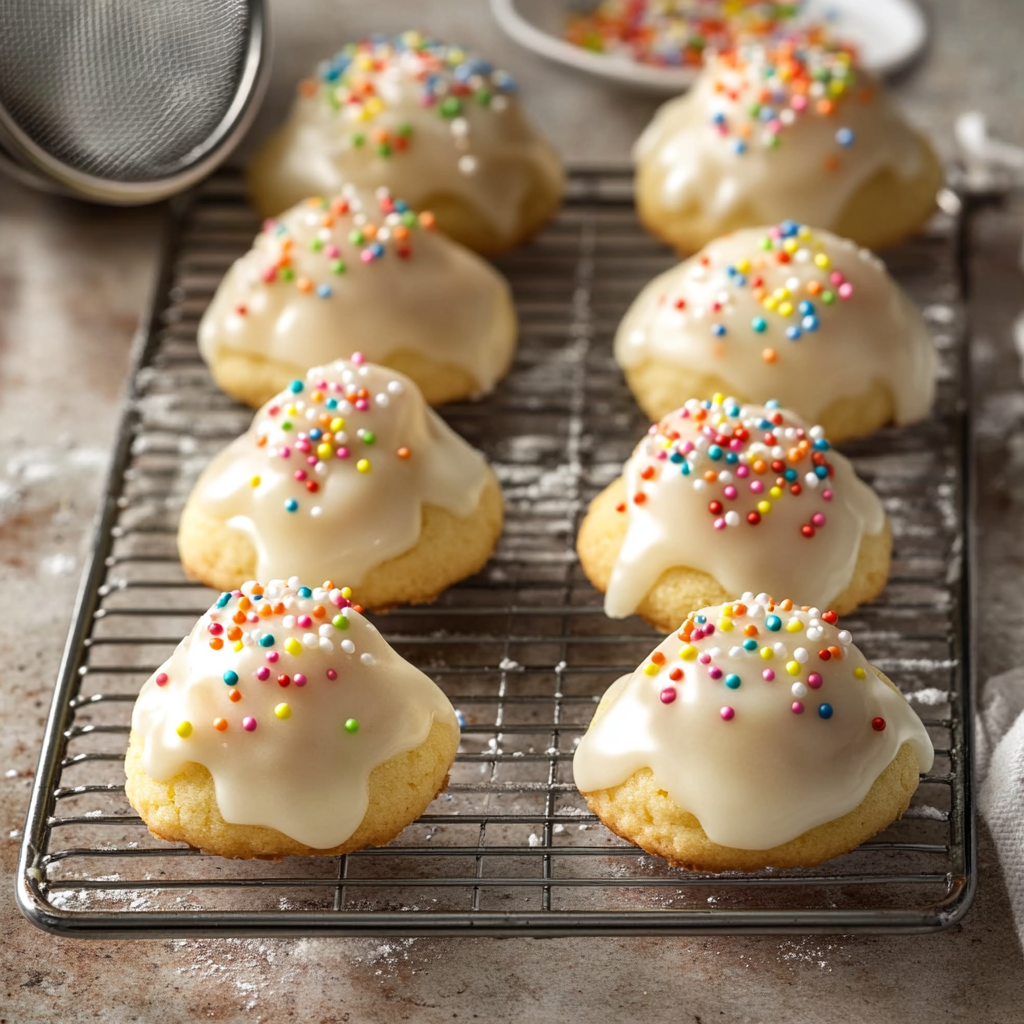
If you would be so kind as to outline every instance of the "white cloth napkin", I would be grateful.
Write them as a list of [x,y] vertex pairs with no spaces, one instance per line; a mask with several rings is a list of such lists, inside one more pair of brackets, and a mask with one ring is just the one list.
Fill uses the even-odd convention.
[[979,783],[979,808],[989,827],[1001,864],[1019,939],[1024,946],[1024,668],[1018,668],[990,680],[984,688],[976,726],[976,770]]

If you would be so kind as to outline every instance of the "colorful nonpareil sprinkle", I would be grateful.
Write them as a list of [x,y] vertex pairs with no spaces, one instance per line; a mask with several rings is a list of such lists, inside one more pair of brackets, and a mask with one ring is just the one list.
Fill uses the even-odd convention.
[[[720,707],[719,716],[726,723],[738,717],[737,703],[754,687],[771,686],[779,701],[780,708],[795,716],[814,711],[822,722],[831,721],[837,712],[828,695],[838,695],[836,687],[861,686],[867,675],[864,665],[850,665],[853,638],[848,631],[837,629],[835,614],[808,606],[795,607],[791,600],[776,602],[768,596],[747,594],[739,601],[691,614],[675,636],[682,643],[675,660],[657,649],[641,667],[642,674],[649,677],[662,705],[676,704],[680,688],[690,685],[722,687],[721,697],[729,696],[730,703]],[[765,658],[781,662],[790,681],[782,686],[775,670],[759,668]],[[865,720],[865,728],[879,732],[886,728],[883,718]],[[800,629],[779,629],[782,621],[800,622]],[[730,634],[738,634],[753,642],[733,643]],[[852,657],[864,660],[854,648]],[[813,648],[817,643],[824,645],[816,653]]]
[[666,67],[699,67],[707,51],[722,51],[751,38],[773,38],[789,30],[801,12],[802,3],[767,0],[603,0],[584,11],[570,13],[563,33],[566,40],[587,50],[624,58],[640,63]]
[[[365,361],[358,352],[346,364],[342,362],[341,380],[314,379],[296,380],[264,409],[251,431],[254,445],[262,450],[271,465],[268,471],[254,478],[253,491],[275,487],[283,465],[293,491],[280,505],[286,513],[317,517],[321,512],[318,496],[332,474],[366,475],[372,471],[374,463],[396,467],[401,472],[413,472],[414,452],[405,444],[388,451],[376,444],[381,418],[390,404],[401,399],[406,389],[398,379],[389,382],[386,389],[374,394],[364,386],[359,369]],[[366,457],[372,450],[373,460]]]
[[448,127],[453,141],[456,167],[464,174],[476,173],[476,158],[467,160],[472,123],[480,114],[499,115],[508,107],[508,97],[518,90],[512,77],[457,45],[442,43],[412,30],[393,37],[375,36],[347,46],[317,68],[316,76],[299,83],[300,98],[320,104],[342,127],[341,145],[370,159],[389,160],[416,148],[416,133],[412,115],[418,108],[427,110]]
[[[665,316],[673,317],[678,328],[707,332],[712,357],[720,344],[724,354],[732,344],[772,342],[761,351],[765,363],[783,365],[788,345],[817,338],[827,343],[829,319],[838,313],[838,309],[855,298],[855,289],[842,266],[863,256],[857,249],[829,247],[826,239],[809,227],[788,219],[768,229],[751,251],[739,259],[722,259],[714,242],[693,260],[683,283],[691,282],[705,299],[699,301],[689,294],[664,293],[658,300]],[[751,297],[760,309],[752,319],[738,311],[741,306],[748,308]]]
[[[349,631],[349,615],[363,611],[353,600],[352,590],[327,581],[317,588],[304,587],[295,576],[288,581],[274,580],[264,586],[256,582],[245,583],[241,589],[222,594],[198,624],[197,633],[229,665],[217,677],[225,684],[219,692],[227,699],[220,713],[208,726],[220,733],[237,727],[248,733],[257,731],[258,721],[250,709],[264,707],[274,712],[270,722],[286,723],[301,711],[301,689],[309,685],[336,685],[356,657],[361,665],[374,665],[372,657],[341,636]],[[337,663],[314,676],[300,670],[307,650],[335,657]],[[177,736],[186,741],[205,726],[185,719],[174,726]],[[154,676],[154,681],[172,700],[177,686],[164,671]],[[273,695],[293,686],[300,691],[287,701],[274,700]],[[360,727],[354,719],[341,719],[338,726],[352,734]],[[244,701],[245,713],[232,706]],[[252,669],[253,654],[262,662]],[[250,665],[243,673],[241,664]]]
[[[826,509],[834,497],[831,481],[835,470],[829,460],[830,445],[821,427],[807,428],[772,400],[763,407],[742,407],[733,399],[718,395],[703,402],[693,399],[652,427],[637,454],[643,459],[642,484],[632,501],[641,506],[668,475],[684,475],[707,502],[709,527],[718,530],[744,526],[757,527],[779,501],[799,501],[808,508],[799,532],[809,540],[827,526]],[[766,617],[765,628],[770,631],[783,630],[784,622],[777,614]],[[801,621],[793,618],[784,628],[791,632],[803,630]]]

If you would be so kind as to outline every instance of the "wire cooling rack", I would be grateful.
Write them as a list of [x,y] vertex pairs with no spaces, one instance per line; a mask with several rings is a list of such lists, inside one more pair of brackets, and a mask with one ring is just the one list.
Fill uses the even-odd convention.
[[141,685],[207,607],[213,595],[184,576],[174,548],[177,519],[194,479],[213,453],[245,429],[252,414],[217,391],[197,353],[197,320],[231,261],[246,251],[258,226],[237,179],[221,175],[171,212],[168,239],[151,313],[140,336],[108,488],[54,696],[22,847],[17,896],[25,915],[42,928],[74,936],[249,935],[525,935],[936,930],[958,921],[974,892],[974,866],[970,771],[967,430],[962,211],[952,194],[926,234],[886,255],[891,269],[924,311],[942,359],[936,415],[911,429],[889,430],[847,446],[859,473],[879,492],[895,530],[892,576],[880,599],[843,620],[867,655],[896,681],[922,714],[938,752],[905,817],[862,848],[817,868],[712,875],[678,870],[611,835],[590,813],[571,781],[572,753],[607,685],[640,663],[658,639],[640,620],[610,621],[577,563],[573,539],[589,500],[613,478],[647,426],[611,358],[616,324],[644,283],[673,262],[672,254],[640,229],[632,208],[630,178],[619,170],[574,173],[567,205],[535,241],[499,261],[513,286],[521,321],[520,348],[511,374],[491,397],[443,409],[452,426],[487,455],[504,488],[508,519],[497,553],[481,574],[450,589],[432,606],[399,609],[377,620],[393,646],[442,685],[466,721],[449,791],[389,846],[342,857],[294,858],[278,863],[228,861],[153,839],[124,798],[123,767],[132,704]]

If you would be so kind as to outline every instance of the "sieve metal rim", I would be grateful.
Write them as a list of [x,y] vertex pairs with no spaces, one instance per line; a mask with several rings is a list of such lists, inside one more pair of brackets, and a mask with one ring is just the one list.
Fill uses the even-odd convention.
[[0,169],[24,184],[49,191],[114,205],[139,205],[159,201],[184,191],[211,173],[238,143],[255,118],[268,84],[272,41],[265,0],[248,0],[249,15],[248,36],[243,69],[231,104],[211,135],[178,163],[179,169],[154,181],[130,182],[107,179],[78,170],[53,157],[26,134],[0,103],[0,158]]

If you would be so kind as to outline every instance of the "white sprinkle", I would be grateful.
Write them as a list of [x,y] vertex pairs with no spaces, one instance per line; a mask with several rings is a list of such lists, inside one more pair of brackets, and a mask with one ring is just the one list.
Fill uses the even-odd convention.
[[355,646],[353,642],[348,639],[342,640],[341,647],[346,653],[351,654],[355,652]]
[[476,157],[470,154],[465,154],[458,159],[458,168],[464,175],[471,175],[475,173],[478,166],[478,162]]
[[801,647],[796,649],[793,653],[794,660],[801,664],[806,663],[809,657],[808,651],[805,648]]
[[791,688],[791,692],[794,697],[799,699],[804,697],[807,695],[808,691],[807,687],[801,682],[795,682]]
[[839,642],[845,646],[851,644],[853,639],[851,633],[846,630],[839,631],[838,638]]
[[302,638],[302,645],[308,649],[315,649],[318,645],[319,637],[314,633],[305,633]]
[[360,657],[361,663],[367,666],[371,666],[375,664],[375,660],[370,653],[363,653]]
[[310,510],[311,517],[319,517],[322,513],[322,508],[319,506],[313,506]]
[[285,615],[282,620],[282,627],[286,629],[291,629],[295,627],[295,617],[292,615]]

